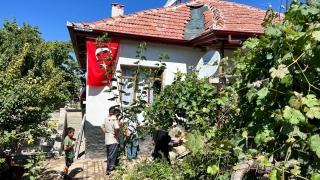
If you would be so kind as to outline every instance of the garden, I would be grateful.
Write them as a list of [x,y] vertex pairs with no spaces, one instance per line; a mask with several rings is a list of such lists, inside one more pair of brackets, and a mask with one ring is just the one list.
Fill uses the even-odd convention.
[[[286,13],[282,15],[272,10],[267,11],[266,17],[262,25],[265,29],[265,33],[258,38],[254,36],[243,43],[242,48],[234,52],[232,59],[234,68],[219,76],[237,77],[232,82],[220,87],[219,95],[214,90],[220,85],[208,83],[206,79],[199,80],[196,72],[187,74],[177,73],[174,82],[163,89],[149,107],[144,99],[147,90],[152,89],[151,85],[137,84],[145,88],[137,88],[138,98],[133,103],[122,102],[131,106],[123,112],[124,119],[129,112],[139,113],[143,112],[147,127],[151,131],[159,127],[169,127],[174,122],[185,126],[187,131],[186,140],[186,147],[191,153],[181,161],[174,161],[171,167],[165,161],[139,164],[128,170],[121,170],[120,179],[193,179],[268,179],[274,180],[287,179],[307,179],[316,180],[320,179],[320,137],[319,133],[320,107],[320,60],[320,25],[319,21],[320,1],[312,1],[306,4],[294,0]],[[142,53],[147,50],[145,44],[141,44],[138,48],[137,57],[141,59],[135,63],[137,67],[131,76],[138,78],[156,78],[159,70],[166,69],[163,59],[169,59],[169,55],[165,54],[159,55],[158,70],[149,71],[140,66],[140,62],[148,60]],[[121,86],[134,86],[135,79],[128,84],[121,83],[121,75],[111,80],[118,84],[109,89],[109,93],[116,91]],[[115,100],[122,94],[130,93],[121,91],[109,100]],[[229,59],[225,58],[220,65],[226,66]],[[216,114],[220,110],[220,117]],[[121,108],[122,104],[116,106]]]
[[[165,86],[154,99],[150,106],[145,99],[146,92],[155,88],[146,82],[135,84],[136,80],[146,78],[156,80],[160,71],[166,69],[165,59],[170,59],[170,55],[164,53],[159,56],[156,70],[145,69],[140,63],[148,60],[143,54],[147,49],[146,43],[141,43],[136,51],[138,60],[131,79],[125,85],[119,72],[106,71],[105,76],[114,75],[110,88],[107,92],[115,95],[108,100],[118,103],[115,107],[122,109],[121,117],[131,119],[132,114],[143,113],[145,121],[144,127],[139,130],[141,135],[145,130],[150,132],[160,127],[169,127],[174,123],[180,124],[186,127],[186,147],[190,153],[181,160],[172,160],[172,166],[165,161],[155,162],[144,161],[128,169],[120,166],[114,179],[215,179],[219,180],[264,179],[278,180],[291,179],[303,179],[320,180],[320,16],[320,1],[314,0],[307,4],[294,1],[284,15],[268,10],[263,25],[265,32],[259,37],[253,37],[244,42],[241,49],[235,51],[231,60],[234,68],[219,75],[221,77],[234,77],[223,85],[208,83],[207,79],[198,79],[197,72],[185,74],[177,73],[173,84]],[[18,145],[20,140],[24,140],[30,143],[53,132],[47,131],[49,125],[44,123],[48,114],[70,98],[76,79],[76,68],[69,56],[71,46],[69,42],[63,43],[54,42],[48,43],[42,41],[37,29],[26,25],[21,29],[14,23],[6,22],[0,33],[0,103],[2,107],[0,113],[0,144]],[[144,88],[134,88],[138,96],[133,102],[117,101],[123,95],[131,96],[129,92],[122,90],[121,86],[133,87],[140,86]],[[35,162],[30,160],[25,177],[34,180],[39,172],[40,160]],[[107,36],[103,36],[97,39],[96,46],[103,46]],[[7,168],[4,159],[0,159],[0,173]],[[220,65],[227,66],[228,58],[224,58]],[[116,64],[105,57],[111,68]],[[16,42],[13,37],[22,40]],[[125,104],[130,108],[122,108]],[[219,88],[219,94],[214,90]],[[32,119],[38,119],[36,124]],[[57,59],[62,61],[52,61]]]

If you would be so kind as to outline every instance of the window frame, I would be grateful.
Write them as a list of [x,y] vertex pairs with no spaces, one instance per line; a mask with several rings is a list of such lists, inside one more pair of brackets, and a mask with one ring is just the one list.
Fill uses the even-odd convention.
[[[126,79],[134,79],[135,81],[135,82],[132,88],[133,88],[133,95],[132,100],[137,98],[137,93],[135,92],[137,81],[136,77],[131,76],[123,76],[122,73],[123,69],[131,69],[136,67],[138,66],[130,65],[120,65],[121,75],[122,77],[120,82],[122,83],[123,81],[121,80]],[[159,70],[163,72],[161,72],[161,78],[147,78],[148,82],[148,87],[150,88],[151,85],[151,80],[160,80],[161,84],[161,87],[160,91],[163,91],[164,87],[164,71],[166,70]],[[150,100],[151,98],[150,93],[150,89],[149,90],[148,88],[147,95],[147,104],[150,104]],[[144,68],[156,70],[160,67],[150,66],[141,66]],[[120,91],[119,98],[120,96],[119,100],[121,104],[122,102],[122,94]],[[120,84],[120,90],[122,90],[122,84]],[[130,105],[133,102],[129,102]]]

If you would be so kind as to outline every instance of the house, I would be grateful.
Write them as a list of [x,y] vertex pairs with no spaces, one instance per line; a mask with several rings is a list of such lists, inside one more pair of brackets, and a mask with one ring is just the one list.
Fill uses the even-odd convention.
[[[122,69],[122,71],[129,71],[136,59],[136,47],[143,41],[147,42],[147,52],[143,54],[147,57],[148,61],[141,65],[152,68],[161,53],[166,52],[171,58],[166,61],[167,69],[162,72],[161,81],[162,86],[168,85],[172,83],[174,79],[174,73],[180,71],[187,74],[188,66],[195,66],[201,57],[207,52],[211,50],[215,50],[219,52],[221,57],[232,56],[232,52],[241,45],[241,43],[250,37],[259,36],[264,31],[261,25],[266,14],[265,10],[260,9],[245,5],[221,0],[192,0],[192,1],[155,9],[151,9],[127,15],[124,14],[124,6],[114,3],[112,5],[111,17],[96,22],[86,23],[68,23],[67,25],[78,62],[82,69],[86,71],[91,67],[88,62],[88,43],[107,32],[110,37],[117,40],[118,46],[116,60],[118,61],[116,69]],[[105,157],[104,138],[100,126],[104,118],[108,112],[108,108],[113,105],[108,99],[111,95],[102,91],[109,88],[106,86],[92,86],[87,84],[85,97],[86,109],[85,135],[86,139],[86,158]],[[220,67],[218,73],[222,73],[223,69]],[[152,99],[152,93],[149,98]]]

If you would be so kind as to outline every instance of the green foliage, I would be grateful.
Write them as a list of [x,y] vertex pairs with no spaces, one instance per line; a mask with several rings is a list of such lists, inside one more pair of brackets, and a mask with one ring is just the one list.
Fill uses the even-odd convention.
[[273,169],[270,173],[270,180],[281,180],[282,179],[280,175],[279,176],[279,171],[277,169]]
[[320,174],[316,173],[311,176],[311,180],[320,180]]
[[[187,127],[186,144],[186,148],[192,152],[183,162],[185,166],[186,172],[184,175],[184,179],[202,178],[206,179],[215,176],[219,179],[226,179],[230,178],[230,172],[217,173],[213,173],[216,168],[223,169],[231,169],[235,162],[234,158],[230,157],[229,151],[233,148],[230,137],[235,130],[232,125],[233,120],[232,116],[236,116],[238,109],[237,105],[233,104],[237,101],[238,96],[234,93],[230,87],[220,87],[220,98],[215,92],[217,85],[213,84],[208,84],[205,79],[199,80],[196,73],[184,74],[178,72],[174,81],[171,85],[167,85],[164,89],[155,99],[151,106],[147,109],[144,117],[150,125],[157,126],[169,126],[174,122]],[[217,127],[218,122],[217,117],[217,112],[219,104],[221,107],[221,119],[223,126],[223,131],[219,131]],[[265,92],[259,92],[260,97]]]
[[192,133],[186,135],[186,137],[187,142],[186,143],[186,148],[192,152],[192,153],[196,153],[200,150],[205,146],[204,137],[199,133],[190,134]]
[[[195,78],[196,75],[184,75],[178,74],[173,84],[165,88],[147,111],[146,116],[153,124],[159,125],[170,124],[174,121],[182,123],[187,122],[191,124],[188,132],[193,134],[186,137],[191,140],[187,146],[192,153],[192,159],[187,157],[184,162],[194,171],[188,173],[190,177],[206,177],[205,173],[216,175],[214,167],[218,167],[222,172],[231,168],[233,163],[246,159],[253,159],[261,165],[270,166],[275,162],[286,162],[291,159],[299,160],[300,166],[296,165],[291,169],[284,165],[285,172],[274,169],[270,174],[272,179],[280,179],[282,175],[288,173],[295,176],[310,178],[315,173],[319,172],[319,126],[320,64],[318,60],[320,56],[320,49],[319,34],[320,26],[319,22],[320,2],[315,0],[308,4],[294,1],[286,13],[282,22],[275,21],[279,16],[268,10],[264,24],[265,33],[258,38],[250,38],[243,44],[243,48],[236,51],[233,58],[235,67],[230,74],[241,75],[238,81],[231,86],[222,88],[221,96],[217,97],[213,92],[214,86]],[[216,115],[217,105],[221,105],[223,114],[229,118],[223,120],[223,128],[216,130]],[[192,142],[196,144],[195,136],[198,132],[204,136],[205,147],[197,146],[191,147]],[[270,156],[274,160],[269,162]],[[202,171],[197,168],[202,166]],[[248,177],[252,176],[249,171]]]
[[[298,177],[304,179],[319,179],[320,165],[319,133],[320,123],[320,65],[319,61],[320,53],[320,4],[319,0],[314,0],[307,4],[293,1],[290,7],[283,17],[272,11],[268,11],[265,20],[262,24],[266,32],[258,38],[250,38],[243,44],[242,49],[236,50],[232,59],[235,67],[229,74],[241,76],[233,85],[222,87],[219,98],[214,92],[215,85],[207,84],[205,80],[198,80],[196,74],[184,74],[178,73],[174,82],[163,90],[155,99],[152,105],[146,109],[145,118],[149,122],[149,126],[169,126],[174,122],[181,124],[189,124],[187,139],[191,141],[186,146],[192,153],[185,158],[182,164],[185,170],[183,177],[187,179],[200,179],[225,178],[230,176],[229,171],[241,160],[254,160],[262,166],[274,167],[269,175],[271,179],[284,179],[283,175]],[[222,128],[218,128],[217,109],[221,110],[222,117]],[[246,173],[246,179],[258,178],[253,170]],[[296,160],[300,164],[289,165],[289,160]],[[276,161],[278,166],[274,168]],[[191,144],[196,144],[192,148]]]
[[[24,164],[24,168],[27,169],[27,172],[23,174],[23,177],[25,177],[31,180],[33,180],[37,179],[37,176],[42,172],[42,168],[44,164],[41,162],[45,160],[45,156],[43,152],[41,151],[38,156],[35,156],[34,158],[26,160],[29,162],[25,165]],[[39,150],[41,149],[38,145],[37,149]]]
[[214,126],[216,122],[216,116],[217,104],[224,105],[227,103],[228,99],[227,97],[228,93],[221,92],[221,98],[216,99],[216,95],[214,91],[216,85],[208,84],[205,79],[199,81],[196,74],[184,74],[177,72],[175,80],[171,85],[166,86],[160,94],[154,98],[154,101],[150,107],[146,110],[145,117],[149,125],[155,124],[158,126],[170,126],[175,122],[181,125],[186,125],[186,123],[193,123],[189,126],[191,131],[193,129],[200,130],[203,134],[207,129],[208,131],[210,126]]
[[125,172],[122,172],[114,177],[117,180],[131,180],[152,179],[169,179],[176,180],[183,179],[181,175],[183,171],[183,169],[181,169],[181,163],[175,164],[171,167],[167,162],[165,159],[164,161],[160,162],[154,162],[144,161],[139,164],[136,165],[131,169]]
[[20,28],[15,21],[10,22],[5,18],[3,26],[0,30],[0,107],[0,145],[4,144],[13,147],[13,152],[18,146],[19,142],[25,140],[29,143],[36,142],[41,137],[47,137],[55,132],[54,127],[46,122],[50,113],[63,106],[65,102],[71,99],[79,85],[78,69],[77,64],[68,53],[73,52],[71,42],[46,42],[40,37],[41,33],[38,31],[38,27],[33,27],[25,23]]
[[0,158],[0,174],[9,168],[8,165],[5,164],[5,158]]
[[[320,2],[315,0],[308,4],[304,4],[300,2],[294,1],[286,13],[282,22],[275,22],[273,17],[277,17],[270,11],[263,25],[266,27],[265,32],[260,38],[251,38],[243,44],[243,48],[236,51],[233,58],[235,66],[233,73],[241,76],[238,83],[234,84],[233,87],[239,96],[239,103],[241,106],[241,112],[234,118],[238,119],[234,125],[234,129],[240,129],[235,133],[240,133],[244,131],[248,133],[245,137],[253,136],[253,142],[250,137],[246,139],[246,144],[243,146],[242,140],[234,144],[240,148],[237,148],[238,153],[246,158],[259,158],[258,154],[264,154],[265,156],[260,162],[260,164],[272,156],[275,161],[280,162],[285,162],[292,158],[301,162],[300,166],[295,165],[290,171],[287,166],[283,166],[287,173],[301,177],[311,178],[312,174],[320,171],[319,167],[316,165],[319,161],[319,129],[320,127],[318,121],[320,118],[319,108],[320,88],[320,65],[318,60],[320,56],[319,52],[320,46],[319,36],[318,32],[320,28],[319,20],[320,6]],[[282,173],[275,169],[270,172],[270,179],[281,179]],[[254,156],[250,155],[254,149]]]
[[220,168],[216,165],[212,165],[214,166],[208,166],[207,171],[209,174],[214,175],[217,173],[218,173],[219,169]]

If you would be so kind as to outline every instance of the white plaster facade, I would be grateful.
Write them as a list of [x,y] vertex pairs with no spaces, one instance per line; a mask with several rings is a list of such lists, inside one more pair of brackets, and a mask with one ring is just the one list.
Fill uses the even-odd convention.
[[[183,73],[187,73],[187,66],[191,65],[195,66],[203,54],[205,54],[198,49],[195,49],[191,47],[187,47],[167,45],[151,43],[147,43],[147,51],[142,54],[147,57],[148,61],[141,61],[140,65],[151,67],[156,67],[155,65],[158,61],[159,55],[165,52],[169,55],[170,59],[168,60],[164,60],[167,69],[164,70],[163,77],[163,84],[167,85],[172,83],[176,72],[179,71]],[[107,100],[114,95],[103,91],[108,89],[108,87],[99,87],[87,86],[86,97],[86,115],[87,119],[92,125],[96,126],[100,126],[103,119],[108,113],[108,108],[116,104],[114,102]],[[138,60],[136,57],[136,52],[139,42],[135,41],[122,40],[119,45],[117,70],[119,70],[122,65],[133,66],[134,62]]]
[[[141,61],[140,65],[151,67],[156,67],[154,64],[158,62],[159,55],[165,52],[169,55],[170,59],[168,60],[163,60],[166,64],[166,68],[163,74],[163,84],[168,85],[172,83],[175,77],[175,73],[179,71],[183,73],[187,73],[187,66],[196,66],[199,60],[206,52],[201,52],[201,50],[197,48],[168,45],[151,43],[147,43],[147,51],[142,54],[147,57],[148,61]],[[115,102],[109,101],[108,99],[113,97],[112,93],[103,92],[110,87],[100,87],[86,86],[86,119],[94,126],[100,126],[105,116],[107,116],[109,107],[115,105]],[[119,70],[122,65],[133,66],[134,62],[138,60],[136,57],[136,52],[139,42],[135,41],[121,40],[119,45],[117,70]],[[232,53],[225,51],[226,56]]]

